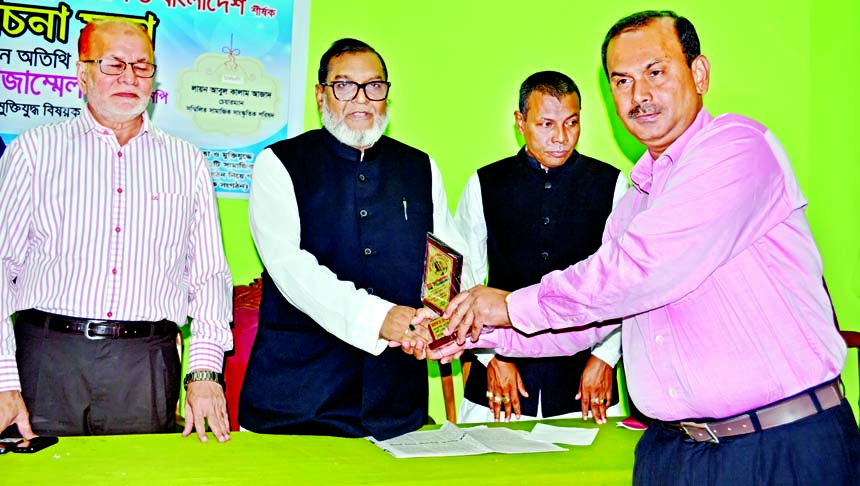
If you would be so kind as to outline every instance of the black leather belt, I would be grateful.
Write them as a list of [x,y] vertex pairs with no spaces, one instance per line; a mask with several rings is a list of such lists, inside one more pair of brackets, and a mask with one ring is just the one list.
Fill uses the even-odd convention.
[[110,339],[124,339],[168,336],[177,332],[176,324],[167,320],[154,322],[144,321],[118,321],[83,319],[48,313],[33,309],[18,312],[17,322],[25,322],[37,327],[45,327],[54,331],[73,334],[81,334],[91,340]]
[[[816,414],[824,410],[838,406],[844,397],[839,379],[800,393],[776,403],[726,419],[707,422],[688,421],[672,422],[657,421],[660,425],[669,430],[686,435],[696,441],[718,443],[721,438],[743,435],[788,424]],[[753,420],[753,415],[758,423],[758,428]]]

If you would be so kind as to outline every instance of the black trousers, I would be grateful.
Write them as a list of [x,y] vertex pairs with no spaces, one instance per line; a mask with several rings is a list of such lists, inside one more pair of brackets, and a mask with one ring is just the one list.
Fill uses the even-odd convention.
[[123,339],[89,340],[81,334],[61,333],[47,329],[43,323],[27,323],[19,317],[14,327],[17,345],[17,360],[22,387],[22,396],[30,414],[31,425],[37,434],[64,436],[163,433],[176,431],[176,407],[179,397],[181,368],[174,333],[164,336]]
[[750,434],[720,439],[720,443],[696,442],[678,433],[668,430],[657,422],[651,424],[636,447],[633,485],[657,485],[661,486],[682,485],[697,486],[716,485],[735,486],[772,485],[835,486],[860,484],[860,434],[849,403],[844,399],[840,405],[792,423]]

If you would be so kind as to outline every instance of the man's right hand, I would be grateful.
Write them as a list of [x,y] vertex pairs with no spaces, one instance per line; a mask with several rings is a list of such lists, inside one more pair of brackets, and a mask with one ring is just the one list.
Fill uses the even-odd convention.
[[505,410],[505,421],[509,422],[514,412],[519,420],[521,413],[519,394],[529,397],[516,366],[513,363],[502,361],[495,356],[490,362],[487,368],[488,398],[489,407],[493,412],[495,422],[500,421],[500,412],[503,405]]
[[457,343],[462,345],[465,341],[467,335],[471,335],[472,342],[477,342],[484,327],[512,327],[508,312],[506,297],[512,292],[478,285],[466,291],[462,292],[453,299],[446,308],[443,316],[450,321],[445,333],[447,335],[456,333]]
[[406,353],[414,355],[420,359],[424,359],[425,346],[432,340],[429,331],[426,326],[416,325],[412,322],[416,315],[416,309],[406,306],[394,306],[387,313],[380,330],[379,337],[388,340],[391,345],[400,345]]
[[29,420],[29,414],[25,405],[20,391],[5,391],[0,393],[0,431],[13,424],[17,425],[22,438],[29,440],[36,436],[33,432]]

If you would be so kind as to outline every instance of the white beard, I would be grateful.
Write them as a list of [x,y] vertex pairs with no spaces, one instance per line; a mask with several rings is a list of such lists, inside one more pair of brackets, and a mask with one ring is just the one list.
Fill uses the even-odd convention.
[[354,148],[365,147],[370,147],[378,141],[386,130],[389,118],[387,113],[383,115],[374,114],[374,124],[371,128],[361,131],[352,129],[348,127],[343,119],[338,119],[328,105],[326,100],[323,99],[321,114],[322,125],[336,138],[342,143]]

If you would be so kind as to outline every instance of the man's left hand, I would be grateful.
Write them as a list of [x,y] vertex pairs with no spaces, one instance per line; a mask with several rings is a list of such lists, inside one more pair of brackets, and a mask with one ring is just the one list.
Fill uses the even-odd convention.
[[437,349],[433,350],[427,349],[426,358],[429,360],[434,360],[438,361],[442,364],[446,364],[451,363],[454,359],[458,359],[463,353],[465,349],[465,344],[458,344],[455,339],[452,341]]
[[602,360],[592,355],[588,361],[582,375],[576,399],[581,399],[581,406],[583,420],[587,420],[590,409],[596,423],[601,424],[606,423],[606,411],[612,398],[612,386],[614,369]]
[[213,381],[195,381],[188,384],[185,409],[186,424],[181,436],[186,437],[195,429],[201,442],[209,442],[206,433],[206,424],[207,420],[213,434],[220,443],[230,440],[229,429],[229,421],[226,404],[226,399],[221,385]]

